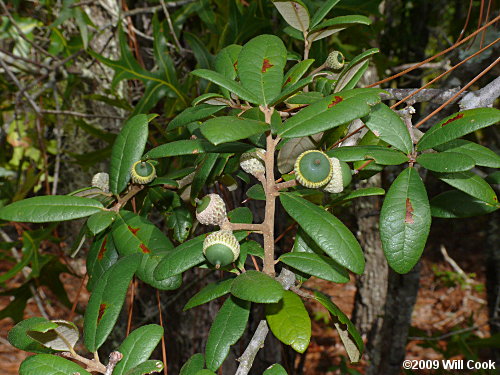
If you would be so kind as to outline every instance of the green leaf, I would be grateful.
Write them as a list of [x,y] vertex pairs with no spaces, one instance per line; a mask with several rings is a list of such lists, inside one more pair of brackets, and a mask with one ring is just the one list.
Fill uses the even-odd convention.
[[64,358],[48,354],[40,354],[29,357],[22,362],[19,371],[19,375],[60,375],[73,374],[77,373],[81,375],[92,375],[90,373],[75,363]]
[[156,253],[160,251],[173,250],[173,244],[163,233],[159,228],[146,219],[129,211],[121,210],[112,228],[111,232],[114,243],[120,255],[124,256],[135,253],[146,254]]
[[312,253],[300,252],[291,252],[282,255],[278,260],[295,269],[310,275],[312,275],[325,280],[337,283],[345,283],[349,282],[349,273],[330,258]]
[[438,146],[433,147],[435,150],[443,152],[443,151],[463,154],[473,159],[474,159],[475,165],[493,168],[500,168],[500,156],[496,153],[488,148],[480,145],[476,143],[461,139],[457,139]]
[[205,119],[222,110],[226,106],[217,106],[206,104],[200,104],[195,106],[187,108],[178,115],[171,120],[167,126],[167,130],[171,130],[176,128],[181,127],[193,122]]
[[87,198],[71,196],[45,196],[33,197],[12,203],[4,207],[0,208],[0,218],[7,221],[28,222],[39,223],[71,220],[86,217],[98,212],[101,212],[104,208],[102,204],[95,200]]
[[193,355],[188,359],[188,361],[181,367],[179,375],[195,375],[198,371],[203,370],[205,361],[204,359],[204,355],[200,353],[197,353]]
[[154,271],[154,275],[155,279],[160,280],[166,279],[175,275],[179,274],[201,263],[205,260],[203,253],[203,241],[207,234],[201,235],[182,244],[164,256]]
[[306,5],[300,0],[292,0],[294,1],[286,0],[276,0],[272,2],[278,10],[281,15],[290,26],[302,32],[302,33],[306,32],[309,28],[310,21],[309,16],[309,12]]
[[263,375],[288,375],[285,369],[279,364],[274,364],[269,367],[264,371]]
[[51,321],[41,322],[32,326],[27,332],[27,335],[44,346],[57,351],[69,351],[73,349],[79,338],[79,333],[78,329],[74,323],[62,320],[53,320]]
[[194,106],[203,105],[209,105],[213,107],[217,107],[217,106],[221,107],[220,109],[224,108],[230,105],[231,103],[229,99],[224,98],[224,96],[220,94],[216,93],[207,93],[199,96],[192,101],[192,105]]
[[317,291],[314,292],[316,300],[322,304],[330,313],[335,327],[336,328],[348,354],[350,361],[354,363],[359,361],[361,359],[361,355],[364,349],[364,345],[361,336],[355,326],[343,312],[331,301],[329,297]]
[[254,94],[258,100],[255,104],[267,105],[276,97],[280,94],[283,80],[284,69],[287,59],[287,51],[281,39],[273,35],[261,35],[252,39],[244,45],[238,56],[238,74],[243,87]]
[[360,275],[364,270],[365,262],[363,253],[359,244],[354,236],[342,222],[330,213],[310,202],[298,196],[288,193],[280,193],[280,200],[284,208],[287,212],[313,240],[313,241],[335,261],[353,272]]
[[309,344],[311,336],[311,321],[302,301],[296,294],[290,291],[285,291],[282,300],[276,303],[266,305],[266,319],[273,334],[283,343],[290,346],[296,351],[300,353],[304,353]]
[[332,157],[332,156],[346,162],[370,160],[374,160],[377,164],[386,165],[398,165],[409,161],[409,157],[396,150],[390,149],[384,146],[371,145],[367,146],[353,146],[339,147],[327,152],[328,156]]
[[33,317],[22,321],[18,323],[9,331],[8,336],[8,340],[12,346],[16,348],[27,352],[34,353],[53,353],[54,350],[44,346],[27,335],[27,332],[33,327],[41,323],[50,322],[46,319],[41,317]]
[[100,233],[110,226],[114,221],[116,217],[116,212],[110,211],[102,211],[94,214],[87,220],[87,226],[93,235],[96,235]]
[[293,84],[287,85],[282,92],[269,103],[269,105],[274,106],[279,103],[280,103],[299,91],[300,90],[304,87],[310,84],[314,81],[315,76],[308,76],[308,77],[301,79],[297,82]]
[[392,269],[399,273],[408,273],[418,261],[424,249],[431,225],[431,214],[426,189],[418,173],[413,167],[409,167],[399,174],[392,184],[384,199],[380,214],[380,234],[384,252],[387,260]]
[[149,360],[140,364],[126,372],[124,375],[147,375],[153,373],[157,373],[162,372],[164,366],[162,362],[158,360]]
[[146,325],[132,331],[125,339],[116,350],[123,354],[123,358],[118,363],[113,371],[113,375],[124,375],[131,369],[148,360],[153,351],[157,346],[163,335],[163,329],[161,326],[154,324]]
[[174,290],[180,287],[182,283],[182,275],[179,274],[171,276],[167,278],[158,280],[154,276],[154,271],[158,265],[170,252],[168,251],[159,251],[152,254],[143,254],[137,271],[136,272],[137,275],[141,280],[155,288],[161,290]]
[[498,199],[496,193],[486,181],[474,173],[469,171],[464,172],[448,173],[436,173],[436,176],[443,181],[453,187],[489,204],[494,206],[498,205]]
[[323,20],[330,11],[340,0],[325,0],[322,5],[314,14],[311,20],[311,24],[310,27],[313,28],[319,23]]
[[247,190],[246,195],[250,198],[256,200],[266,200],[265,195],[265,193],[261,184],[257,184],[253,185]]
[[483,215],[493,212],[498,209],[498,206],[494,207],[487,203],[471,196],[461,191],[453,190],[442,193],[431,199],[430,203],[431,207],[431,213],[433,217],[446,218],[464,218]]
[[343,30],[348,27],[359,24],[370,25],[371,23],[370,19],[364,16],[360,15],[350,15],[346,16],[342,16],[331,19],[326,20],[315,27],[310,31],[308,38],[309,43],[328,37],[338,32]]
[[371,106],[377,104],[380,100],[379,94],[379,89],[373,89],[370,91],[356,91],[360,89],[356,89],[328,96],[321,100],[303,109],[296,115],[284,122],[284,123],[278,134],[285,138],[292,138],[311,135],[339,126],[352,121],[355,119],[365,116],[370,112]]
[[283,79],[283,88],[287,87],[288,85],[292,85],[298,82],[307,71],[314,62],[314,59],[305,59],[307,60],[300,61],[291,68],[285,75]]
[[117,261],[119,256],[110,233],[103,233],[94,238],[87,257],[86,262],[87,272],[89,276],[89,279],[87,283],[87,290],[91,292],[95,286],[97,281],[105,271],[109,269]]
[[201,78],[203,78],[220,86],[237,95],[240,99],[248,101],[248,102],[257,104],[259,101],[257,97],[251,92],[234,81],[228,79],[221,74],[217,72],[206,69],[198,69],[190,73]]
[[196,170],[191,186],[190,196],[192,200],[198,197],[203,188],[206,184],[217,162],[219,155],[217,154],[207,154],[202,157],[200,162],[197,166]]
[[339,196],[338,198],[334,200],[334,203],[348,201],[356,198],[370,196],[384,195],[385,194],[385,190],[381,188],[376,187],[372,187],[370,188],[364,188],[353,191],[350,192],[344,195]]
[[191,140],[183,140],[166,143],[151,150],[144,155],[144,159],[152,159],[175,156],[196,154],[203,153],[228,153],[235,152],[239,153],[247,151],[254,148],[254,146],[239,142],[233,142],[216,146],[215,146],[206,140],[200,139],[195,139]]
[[125,257],[119,260],[105,272],[97,282],[93,291],[90,297],[84,318],[84,343],[87,349],[91,352],[95,352],[102,345],[113,328],[121,310],[127,291],[130,282],[139,264],[140,254],[134,254]]
[[214,373],[214,372],[207,369],[203,369],[195,373],[195,375],[218,375]]
[[201,125],[201,132],[209,141],[215,145],[247,138],[251,136],[261,134],[268,130],[269,130],[269,125],[264,122],[249,119],[235,116],[220,116],[207,121]]
[[240,300],[231,295],[224,303],[217,315],[210,329],[205,351],[206,367],[211,370],[216,371],[222,364],[226,358],[229,352],[230,346],[236,343],[244,333],[249,316],[250,308],[250,302]]
[[375,106],[367,117],[363,119],[364,124],[376,135],[382,140],[393,146],[397,149],[407,154],[412,151],[413,145],[410,135],[406,126],[399,116],[391,109],[387,105],[380,103]]
[[418,151],[429,149],[478,130],[494,124],[500,121],[500,110],[493,108],[477,108],[463,111],[453,114],[440,121],[425,133],[418,143],[416,147]]
[[[349,89],[354,87],[360,77],[357,72],[363,71],[368,65],[368,59],[373,55],[380,51],[376,48],[372,48],[360,54],[354,58],[344,67],[339,76],[334,88],[333,92],[338,92],[345,89]],[[351,81],[355,81],[354,83]]]
[[111,158],[110,171],[110,191],[117,195],[121,193],[125,188],[130,179],[130,170],[133,164],[141,158],[147,141],[148,133],[148,120],[146,115],[141,114],[133,117],[127,121],[118,135],[113,145]]
[[[230,80],[234,80],[237,76],[237,62],[238,56],[242,48],[240,45],[231,44],[220,50],[216,57],[215,62],[215,70],[222,75]],[[226,98],[230,99],[230,95],[227,89],[223,88],[221,90]]]
[[283,288],[279,282],[264,273],[253,270],[251,270],[237,276],[231,287],[231,293],[235,296],[243,300],[258,303],[274,303],[279,301],[283,296]]
[[439,153],[430,153],[422,154],[417,157],[416,162],[423,166],[425,168],[432,171],[437,172],[458,172],[467,171],[474,167],[475,163],[472,158],[464,154],[452,152],[443,152]]
[[173,230],[174,239],[181,243],[185,241],[189,235],[193,222],[190,211],[184,207],[180,207],[174,209],[170,216],[168,217],[167,224],[168,227]]
[[193,296],[189,300],[184,307],[183,312],[194,307],[204,304],[220,297],[230,292],[231,287],[234,280],[233,278],[210,284],[205,287],[200,291]]

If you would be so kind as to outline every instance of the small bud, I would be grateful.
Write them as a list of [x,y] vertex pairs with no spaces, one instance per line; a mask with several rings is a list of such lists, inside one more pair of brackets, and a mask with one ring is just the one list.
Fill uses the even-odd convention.
[[220,230],[212,233],[205,238],[203,245],[203,252],[208,261],[216,267],[217,269],[233,262],[239,257],[240,251],[240,246],[238,241],[230,230]]
[[154,166],[151,162],[147,161],[138,161],[133,164],[130,171],[132,182],[136,184],[147,184],[153,180],[156,176],[156,171]]
[[265,174],[265,165],[263,159],[265,155],[265,149],[257,149],[256,151],[243,153],[240,158],[240,167],[246,172],[256,177],[259,175]]
[[344,66],[345,60],[343,54],[339,51],[332,51],[328,56],[325,62],[326,67],[330,69],[336,70],[340,69]]
[[302,153],[296,160],[294,170],[297,181],[302,185],[309,188],[318,188],[327,184],[330,180],[333,172],[330,159],[324,152],[317,150],[309,150]]
[[348,164],[334,157],[330,158],[333,169],[333,173],[331,179],[327,185],[324,189],[326,192],[333,193],[339,193],[343,191],[345,187],[351,183],[352,179],[352,173],[350,168]]
[[227,217],[226,212],[226,208],[225,204],[223,200],[219,195],[215,194],[208,194],[202,199],[197,202],[196,217],[199,222],[204,225],[221,225],[225,221]]
[[108,193],[109,191],[109,177],[108,173],[102,172],[95,174],[92,179],[92,184],[91,182],[92,187],[95,187],[100,189],[104,192]]

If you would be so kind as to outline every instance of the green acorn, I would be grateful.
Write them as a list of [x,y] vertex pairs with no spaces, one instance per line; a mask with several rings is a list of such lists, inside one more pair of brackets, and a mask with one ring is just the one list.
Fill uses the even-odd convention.
[[153,180],[156,176],[156,171],[154,165],[149,161],[138,161],[133,164],[130,171],[131,177],[132,182],[136,184],[147,184]]
[[239,257],[240,251],[240,246],[238,241],[230,230],[220,230],[212,233],[205,238],[203,245],[203,252],[208,261],[218,269],[235,261]]
[[352,172],[349,166],[346,162],[340,160],[332,156],[330,159],[333,169],[333,173],[329,183],[325,186],[324,190],[330,193],[339,193],[343,191],[345,187],[346,187],[351,183],[352,179]]
[[240,167],[246,172],[256,177],[265,173],[265,167],[263,159],[266,151],[263,149],[258,149],[252,152],[246,152],[241,155],[240,160]]
[[331,179],[333,171],[330,159],[326,154],[318,150],[308,150],[299,155],[299,156],[296,160],[294,168],[296,179],[303,186],[310,188],[318,188],[327,184]]
[[328,56],[325,62],[326,67],[330,69],[336,70],[340,69],[344,66],[345,60],[343,54],[339,51],[332,51]]
[[219,195],[215,194],[208,194],[202,199],[197,201],[196,216],[199,222],[204,225],[221,225],[227,218],[226,212],[226,208],[225,204],[223,200]]

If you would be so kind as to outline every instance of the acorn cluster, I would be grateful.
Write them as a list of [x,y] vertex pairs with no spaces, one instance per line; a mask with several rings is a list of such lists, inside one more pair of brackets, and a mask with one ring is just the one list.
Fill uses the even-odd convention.
[[352,175],[351,170],[347,163],[334,157],[330,157],[323,152],[318,150],[308,150],[299,155],[295,162],[294,169],[296,180],[303,186],[310,188],[323,188],[324,191],[331,193],[339,193],[343,191],[345,187],[349,185],[352,180]]

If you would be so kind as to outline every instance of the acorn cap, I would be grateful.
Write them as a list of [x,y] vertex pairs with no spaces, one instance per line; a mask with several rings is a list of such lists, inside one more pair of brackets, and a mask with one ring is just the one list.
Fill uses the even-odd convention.
[[108,173],[102,172],[95,174],[92,179],[92,184],[91,182],[92,187],[95,187],[100,189],[104,192],[108,193],[109,191],[109,177]]
[[245,172],[257,177],[257,175],[265,173],[265,167],[263,159],[265,154],[265,149],[257,149],[256,151],[243,153],[240,158],[240,166]]
[[325,62],[326,67],[330,69],[337,70],[343,67],[345,62],[345,59],[343,55],[340,51],[332,51],[328,56]]
[[197,201],[196,216],[199,222],[204,225],[221,225],[225,221],[227,217],[225,204],[223,200],[219,195],[215,194],[209,194]]
[[331,157],[330,160],[332,164],[333,170],[332,178],[324,189],[326,191],[330,193],[339,193],[343,191],[345,187],[351,183],[352,179],[352,172],[349,166],[346,162],[340,160],[334,157]]
[[230,230],[220,230],[212,233],[205,238],[203,245],[203,252],[208,261],[217,268],[225,266],[235,261],[238,257],[240,253],[240,245],[236,238]]
[[152,181],[156,176],[156,171],[154,166],[151,162],[147,161],[138,161],[133,164],[130,171],[131,175],[132,182],[136,184],[146,184]]
[[317,150],[309,150],[302,153],[296,160],[294,168],[296,179],[302,185],[309,188],[318,188],[327,184],[330,180],[333,172],[331,163],[329,157],[321,151]]

